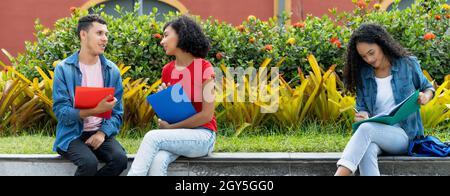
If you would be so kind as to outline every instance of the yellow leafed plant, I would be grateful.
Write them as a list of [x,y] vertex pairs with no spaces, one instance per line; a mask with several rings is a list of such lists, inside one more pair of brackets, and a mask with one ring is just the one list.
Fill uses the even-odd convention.
[[[300,85],[291,87],[289,83],[285,81],[283,77],[279,75],[279,87],[272,88],[273,81],[265,86],[270,100],[275,100],[275,103],[266,103],[259,101],[253,103],[248,101],[250,96],[257,97],[260,89],[252,89],[247,76],[244,80],[246,100],[245,102],[239,102],[236,98],[238,90],[238,84],[228,78],[224,78],[224,82],[225,89],[232,88],[232,92],[234,96],[233,102],[222,101],[220,105],[224,108],[218,115],[218,119],[237,125],[237,130],[235,135],[239,135],[248,127],[256,127],[268,121],[273,122],[277,125],[287,127],[299,126],[306,119],[310,118],[319,119],[326,122],[337,122],[344,121],[350,127],[354,114],[353,109],[355,102],[354,96],[348,95],[343,95],[338,89],[338,80],[334,70],[336,66],[332,66],[325,72],[319,67],[313,55],[308,56],[308,58],[312,71],[306,78],[299,69]],[[217,91],[219,100],[224,100],[227,95],[223,92]],[[274,113],[262,113],[261,108],[273,111],[274,107],[279,107]],[[266,67],[270,62],[269,58],[259,67]],[[226,67],[222,66],[222,70],[227,73]],[[281,61],[275,66],[281,66]]]
[[[337,122],[342,121],[346,123],[350,127],[352,120],[354,116],[353,108],[355,104],[355,97],[351,95],[343,95],[342,91],[338,90],[344,88],[342,83],[335,72],[336,65],[332,65],[322,77],[320,73],[324,72],[320,67],[317,62],[313,55],[309,55],[308,60],[315,73],[313,74],[310,73],[310,77],[314,88],[318,89],[317,97],[314,101],[312,106],[316,117],[320,120],[324,122]],[[321,78],[317,78],[318,75]]]
[[[450,130],[450,92],[449,88],[450,84],[450,75],[447,75],[445,79],[444,83],[437,87],[436,91],[435,96],[429,103],[421,107],[420,111],[423,124],[424,128],[429,130],[436,131]],[[431,77],[427,79],[431,80]]]
[[150,86],[147,85],[148,79],[139,79],[131,82],[131,78],[127,78],[123,81],[124,91],[124,96],[123,100],[124,106],[124,120],[121,135],[128,134],[126,130],[131,130],[130,128],[136,127],[143,128],[148,128],[155,114],[151,107],[148,103],[146,99],[147,96],[154,92],[161,83],[161,79],[157,81]]
[[[265,113],[261,113],[261,109],[266,107],[261,103],[256,101],[250,102],[251,97],[258,97],[259,89],[256,89],[250,84],[255,81],[248,81],[250,80],[248,76],[244,76],[243,81],[244,87],[240,87],[238,83],[229,75],[231,75],[225,66],[221,64],[221,68],[225,75],[223,79],[223,84],[216,84],[216,106],[220,108],[216,116],[218,120],[231,123],[237,127],[235,134],[235,136],[239,136],[246,128],[251,127],[255,128],[262,124],[266,118],[267,114]],[[260,67],[266,67],[271,61],[270,59],[266,59]],[[240,97],[239,95],[240,89],[246,96]],[[257,77],[252,79],[257,80]]]
[[[350,112],[355,102],[353,96],[342,96],[340,91],[337,90],[337,75],[334,73],[335,65],[332,66],[325,72],[319,67],[316,60],[313,55],[309,55],[308,60],[313,71],[306,77],[300,69],[299,70],[300,85],[292,88],[281,76],[280,91],[280,107],[278,112],[274,114],[277,120],[276,122],[283,126],[298,126],[308,118],[317,118],[323,121],[336,121],[339,119],[351,123],[354,113]],[[314,115],[308,115],[312,110]]]
[[31,126],[43,118],[48,116],[46,110],[49,99],[45,102],[41,101],[40,96],[45,96],[40,92],[38,79],[34,79],[33,81],[25,80],[21,77],[20,73],[16,72],[13,67],[7,66],[2,62],[0,62],[0,66],[8,72],[2,72],[0,80],[0,117],[1,121],[0,126],[0,135],[11,134],[17,134],[23,129]]
[[[42,78],[42,82],[37,78],[30,80],[24,76],[11,66],[7,66],[0,60],[0,67],[8,71],[1,73],[0,84],[0,119],[2,120],[0,126],[0,134],[3,134],[3,131],[8,130],[14,134],[18,132],[23,128],[30,127],[36,122],[50,116],[55,124],[56,118],[52,110],[52,96],[54,72],[40,69],[40,67],[34,67]],[[153,111],[147,102],[145,97],[155,91],[160,82],[159,80],[150,86],[147,85],[148,79],[139,79],[132,82],[130,77],[123,81],[124,91],[123,101],[125,113],[124,116],[123,130],[128,130],[132,127],[146,127],[151,123],[154,115]],[[121,76],[131,68],[122,64],[118,66]]]

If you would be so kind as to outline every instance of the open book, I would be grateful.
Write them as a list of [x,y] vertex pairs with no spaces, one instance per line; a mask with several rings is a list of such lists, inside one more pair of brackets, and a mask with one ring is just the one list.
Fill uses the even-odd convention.
[[420,106],[418,103],[419,92],[421,91],[417,90],[403,101],[402,102],[398,104],[388,112],[386,113],[379,114],[368,119],[354,123],[352,125],[353,133],[357,130],[360,125],[366,122],[376,122],[385,124],[389,125],[393,125],[400,122],[401,121],[405,120],[409,116],[419,110]]

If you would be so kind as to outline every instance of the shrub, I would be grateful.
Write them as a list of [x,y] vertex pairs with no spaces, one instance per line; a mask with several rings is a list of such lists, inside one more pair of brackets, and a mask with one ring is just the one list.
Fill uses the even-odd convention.
[[[212,48],[206,59],[214,65],[224,64],[231,67],[240,67],[257,66],[269,57],[275,62],[285,59],[281,71],[288,81],[296,77],[298,67],[305,71],[311,71],[307,62],[307,55],[313,53],[318,61],[321,68],[325,70],[335,63],[337,75],[341,75],[347,43],[352,31],[362,23],[371,22],[384,25],[400,43],[418,57],[422,65],[438,82],[442,82],[445,75],[450,74],[450,20],[448,16],[450,12],[444,4],[445,0],[434,1],[423,6],[424,0],[418,0],[412,7],[401,11],[396,9],[397,4],[394,4],[393,11],[388,12],[377,9],[370,10],[367,6],[357,6],[359,2],[355,2],[355,11],[348,13],[337,13],[336,9],[329,10],[333,18],[328,16],[318,17],[309,16],[304,21],[291,25],[284,25],[289,18],[285,13],[279,18],[272,18],[267,21],[262,21],[253,16],[236,27],[226,23],[220,23],[212,18],[202,21],[199,17],[195,18],[202,26],[212,44]],[[136,4],[134,12],[125,12],[117,5],[116,10],[120,17],[114,17],[101,13],[106,20],[110,31],[109,44],[106,50],[106,56],[117,64],[126,64],[133,68],[125,75],[134,79],[147,78],[152,81],[159,79],[162,66],[173,58],[166,56],[160,44],[163,24],[180,15],[176,13],[170,13],[164,16],[162,22],[157,20],[158,13],[156,8],[148,15],[137,16],[138,4]],[[52,30],[43,27],[37,19],[35,26],[36,32],[36,42],[27,42],[25,53],[15,58],[13,63],[20,72],[31,78],[39,76],[34,67],[38,66],[45,70],[53,70],[52,63],[57,60],[61,60],[78,50],[79,42],[75,34],[76,23],[81,16],[86,15],[86,11],[74,10],[73,14],[69,17],[58,20]],[[102,12],[100,7],[96,12]]]

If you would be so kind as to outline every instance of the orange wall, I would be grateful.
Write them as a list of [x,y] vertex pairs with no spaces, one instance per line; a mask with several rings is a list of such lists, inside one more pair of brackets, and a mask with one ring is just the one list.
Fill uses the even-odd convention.
[[216,19],[234,24],[234,25],[241,24],[243,20],[246,20],[249,15],[254,15],[259,18],[263,20],[267,20],[268,18],[273,17],[274,9],[274,0],[180,0],[187,8],[191,14],[195,15],[199,15],[205,18],[212,16]]
[[[0,48],[4,48],[10,52],[14,56],[19,52],[23,51],[25,47],[24,41],[29,40],[33,40],[34,26],[34,22],[36,18],[39,18],[44,25],[48,27],[52,27],[54,22],[58,19],[70,15],[70,6],[81,6],[86,0],[25,0],[0,0]],[[0,60],[4,62],[9,62],[3,54],[0,54]]]

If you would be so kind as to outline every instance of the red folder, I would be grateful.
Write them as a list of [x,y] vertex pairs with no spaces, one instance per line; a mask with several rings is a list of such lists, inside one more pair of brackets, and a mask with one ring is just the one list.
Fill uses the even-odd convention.
[[[112,99],[107,101],[113,101],[114,99],[114,88],[105,88],[83,87],[76,87],[75,94],[75,108],[80,109],[91,109],[96,107],[103,99],[109,95],[111,95]],[[110,119],[112,115],[112,110],[101,114],[96,115],[96,117],[104,118],[106,119]]]

